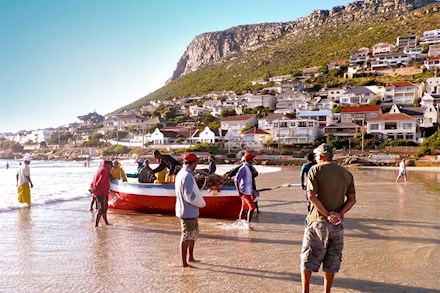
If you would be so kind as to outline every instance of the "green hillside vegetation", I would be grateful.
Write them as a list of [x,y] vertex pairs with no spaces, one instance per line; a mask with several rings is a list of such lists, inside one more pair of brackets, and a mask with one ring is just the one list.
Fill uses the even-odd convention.
[[[379,16],[372,15],[369,21],[354,21],[337,26],[324,25],[312,30],[306,30],[298,34],[286,34],[266,45],[265,47],[253,52],[241,52],[233,55],[215,65],[206,66],[198,71],[186,75],[172,82],[143,98],[116,111],[119,112],[126,109],[139,108],[150,100],[170,99],[178,96],[201,95],[214,91],[231,90],[239,94],[253,90],[250,81],[263,77],[291,74],[295,74],[305,68],[315,66],[324,67],[330,60],[343,59],[349,60],[350,52],[361,47],[371,47],[377,43],[382,42],[395,43],[397,36],[415,34],[422,37],[424,31],[438,28],[440,23],[440,13],[436,12],[427,14],[421,12],[427,10],[425,7],[396,18],[384,19],[383,15]],[[366,77],[350,79],[344,79],[331,73],[324,76],[322,80],[314,80],[318,87],[329,86],[380,84],[400,80],[419,82],[432,75],[428,73],[416,75],[393,77]],[[440,7],[440,3],[435,3],[430,5]]]

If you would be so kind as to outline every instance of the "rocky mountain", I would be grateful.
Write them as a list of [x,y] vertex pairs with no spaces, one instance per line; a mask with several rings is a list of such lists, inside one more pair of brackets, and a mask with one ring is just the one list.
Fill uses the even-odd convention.
[[[279,75],[289,74],[296,75],[305,68],[315,66],[323,69],[330,60],[349,60],[351,51],[363,47],[371,47],[380,42],[395,43],[398,35],[423,35],[424,31],[440,28],[440,2],[429,0],[366,0],[352,3],[346,6],[339,6],[329,10],[318,10],[306,17],[285,23],[272,23],[238,26],[219,32],[206,33],[196,37],[190,44],[179,62],[171,80],[164,86],[134,102],[114,111],[114,113],[147,105],[150,100],[160,100],[193,95],[203,95],[215,91],[233,91],[239,94],[256,91],[250,82],[256,79]],[[384,77],[348,79],[335,77],[330,79],[312,80],[308,85],[311,90],[323,87],[359,86],[369,83],[387,83],[393,81]],[[397,77],[401,81],[421,82],[429,73],[419,76],[411,75]]]
[[188,47],[179,61],[170,81],[174,80],[189,73],[194,72],[207,65],[215,64],[236,53],[243,52],[252,52],[269,45],[271,42],[283,37],[293,36],[319,28],[323,26],[330,27],[341,27],[354,21],[370,20],[372,16],[379,16],[383,20],[395,18],[408,12],[432,3],[437,2],[436,0],[365,0],[351,3],[346,6],[338,6],[334,7],[330,10],[317,10],[306,17],[300,18],[294,21],[283,23],[268,23],[249,25],[244,25],[233,27],[224,31],[205,33],[195,37]]

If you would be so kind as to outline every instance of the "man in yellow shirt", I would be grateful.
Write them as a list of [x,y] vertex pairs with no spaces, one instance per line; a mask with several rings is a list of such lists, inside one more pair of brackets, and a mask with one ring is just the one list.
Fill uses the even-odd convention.
[[110,170],[110,173],[113,179],[127,181],[127,177],[121,165],[117,160],[113,160],[113,166]]

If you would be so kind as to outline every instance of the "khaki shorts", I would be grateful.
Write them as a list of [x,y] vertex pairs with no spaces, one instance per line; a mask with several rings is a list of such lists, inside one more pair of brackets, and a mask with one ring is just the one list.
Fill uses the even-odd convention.
[[306,224],[302,246],[301,255],[301,268],[314,272],[318,271],[322,263],[324,272],[335,273],[339,271],[342,258],[342,253],[344,241],[344,229],[342,224],[336,226],[326,221],[324,222],[310,222]]
[[190,219],[180,219],[181,223],[181,230],[182,234],[181,237],[181,241],[187,241],[191,240],[193,241],[197,240],[197,239],[199,235],[198,218],[194,218]]

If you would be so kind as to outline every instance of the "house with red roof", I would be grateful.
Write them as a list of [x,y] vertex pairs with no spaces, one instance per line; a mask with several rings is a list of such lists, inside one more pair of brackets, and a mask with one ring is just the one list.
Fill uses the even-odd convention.
[[372,105],[370,106],[348,106],[344,107],[341,111],[341,115],[340,115],[342,123],[355,123],[359,125],[365,125],[365,122],[381,115],[382,115],[382,110],[380,105]]
[[415,100],[421,97],[421,91],[419,87],[415,84],[411,82],[405,81],[400,82],[390,83],[385,86],[384,102],[390,102],[399,105],[413,106]]
[[367,121],[367,134],[373,135],[376,139],[380,141],[385,139],[402,140],[411,140],[416,141],[419,136],[419,132],[418,125],[416,119],[406,114],[402,113],[386,113]]
[[424,62],[424,66],[429,70],[434,70],[435,68],[440,69],[440,57],[436,56],[438,57],[428,57]]
[[235,137],[240,137],[242,133],[242,129],[246,127],[248,125],[254,126],[258,125],[257,120],[254,116],[250,114],[246,114],[246,115],[235,116],[231,116],[225,117],[221,119],[221,125],[220,129],[225,130],[230,130]]
[[255,127],[245,131],[242,135],[242,144],[243,142],[245,148],[247,149],[251,149],[255,150],[263,148],[265,144],[267,144],[271,139],[271,134],[268,132],[263,130],[256,127]]
[[156,128],[150,136],[148,140],[153,144],[160,145],[174,144],[179,138],[183,143],[188,143],[190,139],[193,135],[190,129],[185,128],[181,127],[164,127],[162,128]]

